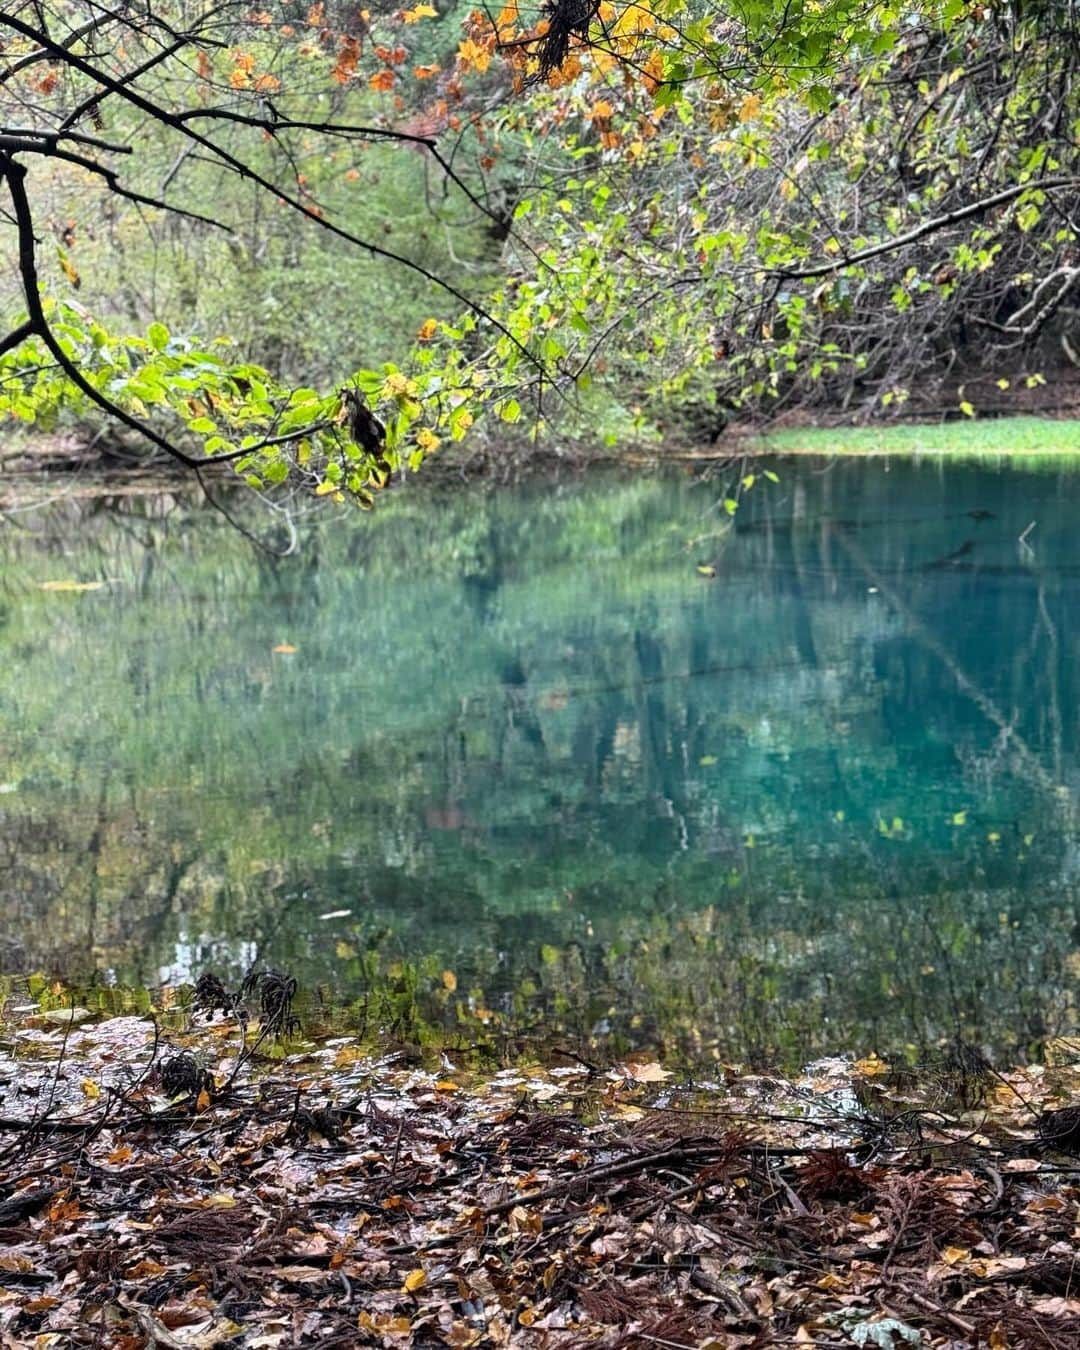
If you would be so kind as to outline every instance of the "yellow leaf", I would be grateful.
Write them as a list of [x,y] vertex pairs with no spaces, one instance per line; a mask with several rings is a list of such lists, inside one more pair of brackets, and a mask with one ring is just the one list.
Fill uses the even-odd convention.
[[743,99],[738,112],[739,121],[744,123],[755,119],[761,111],[761,97],[756,94],[750,94]]
[[204,1112],[210,1107],[210,1095],[204,1087],[199,1093],[196,1102],[196,1108],[197,1112]]
[[433,452],[438,449],[442,439],[439,437],[427,427],[421,427],[416,434],[416,441],[418,446],[426,452]]
[[105,583],[101,581],[87,582],[80,582],[73,580],[57,580],[40,583],[39,589],[50,592],[82,592],[95,591],[104,587]]
[[403,1292],[414,1293],[426,1284],[426,1272],[421,1268],[416,1268],[406,1276],[402,1286]]
[[459,1091],[458,1085],[450,1080],[440,1080],[435,1085],[435,1090],[440,1092],[455,1093]]
[[424,18],[431,18],[438,17],[438,12],[432,5],[425,3],[420,3],[414,9],[402,11],[401,17],[406,24],[413,24]]
[[491,52],[478,44],[469,37],[459,44],[458,55],[462,65],[467,68],[471,67],[482,73],[488,69],[491,57]]
[[948,1265],[953,1266],[962,1261],[966,1261],[971,1256],[970,1249],[949,1246],[944,1249],[942,1256],[943,1261]]
[[696,571],[704,577],[712,579],[716,577],[717,573],[717,569],[712,564],[696,564]]
[[442,971],[442,982],[447,991],[454,992],[457,987],[457,978],[455,972],[449,969]]
[[315,496],[323,496],[331,494],[338,490],[336,484],[328,480],[324,480],[315,490]]
[[63,249],[58,249],[58,255],[61,267],[69,282],[77,289],[81,286],[81,278],[77,270],[71,261],[69,256]]
[[435,335],[438,329],[438,323],[436,319],[432,318],[427,318],[421,325],[417,333],[417,338],[421,343],[430,341]]
[[888,1072],[890,1066],[878,1057],[875,1052],[867,1057],[856,1061],[853,1066],[855,1072],[862,1076],[877,1076]]
[[83,1079],[81,1085],[82,1091],[86,1097],[92,1100],[99,1098],[101,1094],[101,1089],[92,1079]]

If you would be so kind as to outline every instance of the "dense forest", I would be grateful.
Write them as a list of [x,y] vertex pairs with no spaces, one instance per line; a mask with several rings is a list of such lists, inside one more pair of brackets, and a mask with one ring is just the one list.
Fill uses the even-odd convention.
[[1067,403],[1077,355],[1077,12],[1064,0],[1029,3],[697,3],[693,0],[552,0],[541,7],[368,9],[342,4],[165,4],[115,10],[87,0],[25,1],[0,16],[0,172],[7,203],[0,241],[11,267],[1,293],[0,408],[20,422],[92,436],[111,418],[109,441],[135,455],[155,446],[190,465],[231,461],[255,489],[346,494],[366,506],[394,471],[468,437],[508,444],[714,441],[728,424],[793,414],[897,418],[931,410],[959,416]]

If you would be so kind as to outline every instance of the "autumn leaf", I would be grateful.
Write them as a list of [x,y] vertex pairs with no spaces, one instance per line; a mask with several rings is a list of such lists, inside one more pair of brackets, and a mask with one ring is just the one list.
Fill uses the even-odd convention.
[[418,80],[425,80],[431,78],[440,72],[441,66],[437,63],[429,65],[415,65],[413,68],[413,76]]
[[395,81],[394,72],[388,69],[383,69],[373,74],[368,81],[368,86],[373,90],[379,92],[387,92],[393,88]]
[[427,1279],[426,1272],[421,1268],[416,1268],[406,1276],[402,1286],[402,1291],[408,1293],[413,1293],[422,1288],[426,1283]]
[[490,48],[477,44],[472,38],[467,38],[460,43],[458,49],[458,57],[463,67],[467,69],[474,69],[481,73],[487,70],[490,64],[491,56]]
[[632,1063],[625,1066],[621,1075],[636,1082],[644,1083],[661,1082],[666,1080],[672,1076],[670,1072],[663,1069],[659,1063],[654,1061],[646,1063]]
[[336,62],[331,71],[331,78],[341,84],[347,83],[354,77],[361,53],[359,38],[347,36],[342,38]]
[[438,17],[438,12],[431,4],[422,3],[410,10],[401,11],[401,17],[406,24],[414,24],[425,18],[433,18]]
[[433,318],[429,318],[422,323],[417,333],[417,340],[422,343],[430,341],[435,335],[438,329],[438,322]]

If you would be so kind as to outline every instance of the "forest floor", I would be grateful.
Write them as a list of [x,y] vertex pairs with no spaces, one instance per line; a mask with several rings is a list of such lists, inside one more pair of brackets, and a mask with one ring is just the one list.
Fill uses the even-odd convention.
[[601,1067],[570,1058],[481,1070],[441,1054],[424,1061],[415,1050],[380,1056],[350,1036],[307,1042],[291,1020],[292,982],[270,972],[252,985],[246,1009],[212,978],[184,1015],[106,1017],[34,1003],[6,1009],[0,1047],[0,1345],[7,1347],[189,1347],[515,1346],[728,1350],[764,1346],[1070,1348],[1079,1344],[1080,1042],[1058,1042],[1052,1065],[998,1073],[973,1049],[956,1049],[931,1071],[895,1070],[877,1058],[824,1061],[791,1078],[720,1066],[695,1079],[645,1057]]

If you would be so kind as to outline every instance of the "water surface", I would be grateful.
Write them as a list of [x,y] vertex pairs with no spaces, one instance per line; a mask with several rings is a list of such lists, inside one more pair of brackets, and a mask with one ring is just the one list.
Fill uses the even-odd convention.
[[[1080,963],[1077,638],[1070,623],[1080,580],[1072,475],[960,464],[796,460],[760,466],[733,519],[723,506],[740,475],[618,478],[486,492],[415,490],[391,498],[371,517],[347,516],[304,529],[300,554],[277,562],[255,554],[215,513],[174,497],[59,504],[0,524],[0,827],[3,966],[132,984],[178,983],[208,967],[233,974],[255,960],[288,967],[326,999],[350,1000],[388,972],[446,1012],[557,1024],[583,1035],[763,1060],[837,1048],[925,1048],[960,1032],[1015,1050],[1073,1030]],[[43,590],[47,581],[104,582],[94,590]]]

